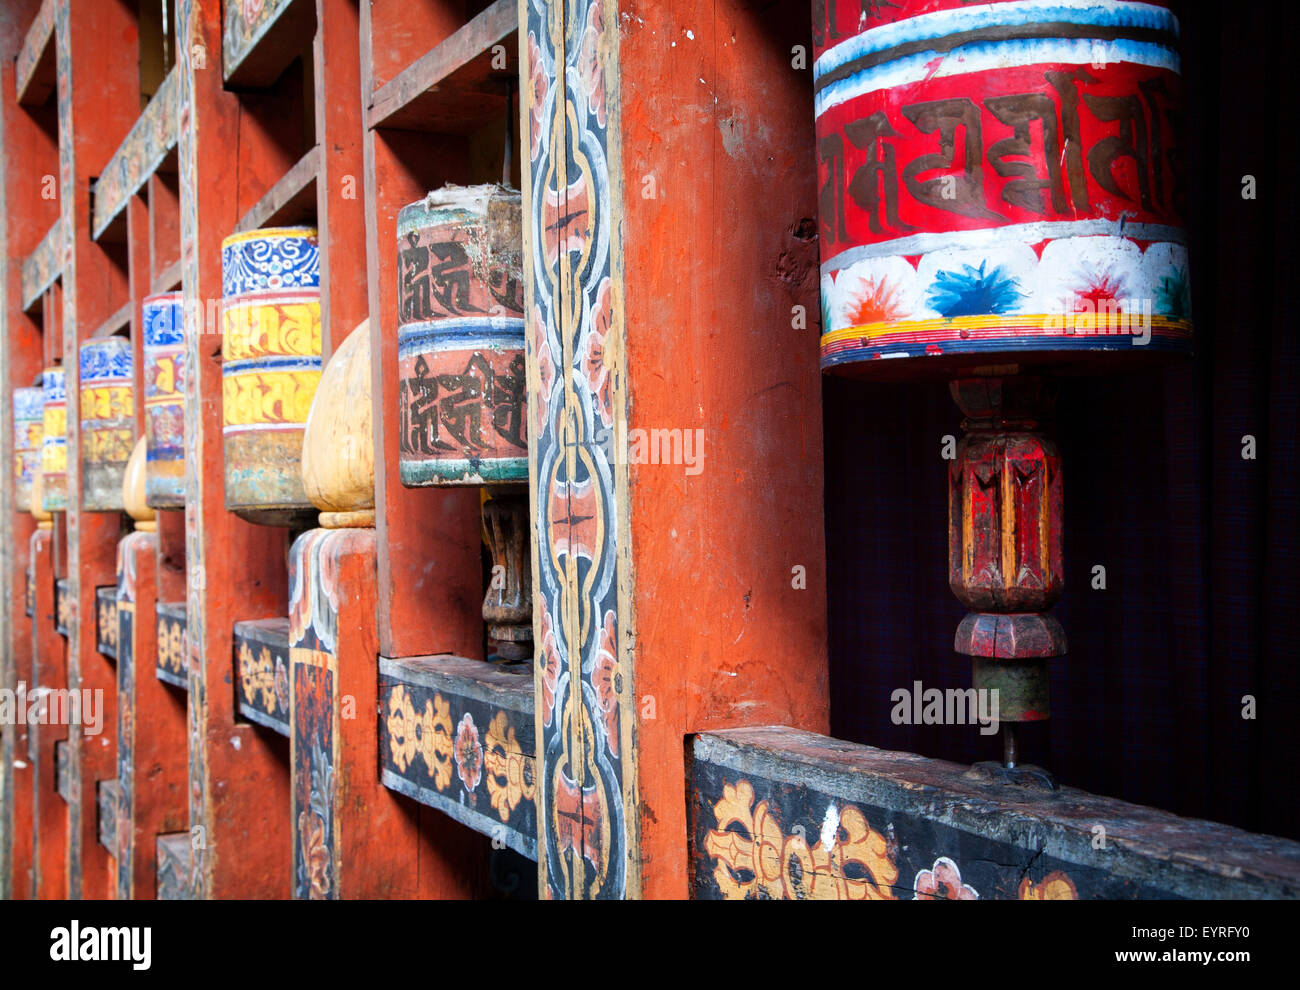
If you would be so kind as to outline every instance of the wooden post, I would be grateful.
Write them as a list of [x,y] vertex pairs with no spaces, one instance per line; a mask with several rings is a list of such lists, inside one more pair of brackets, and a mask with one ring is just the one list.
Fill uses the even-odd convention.
[[64,238],[63,358],[67,371],[68,455],[67,574],[73,604],[69,630],[69,690],[90,691],[107,732],[91,738],[78,726],[69,726],[69,780],[74,797],[68,808],[68,896],[102,898],[109,894],[109,854],[98,840],[96,782],[116,777],[113,739],[115,678],[111,665],[96,652],[93,630],[95,588],[115,581],[115,549],[121,525],[119,514],[84,512],[81,478],[80,384],[76,374],[79,345],[129,298],[125,259],[105,250],[90,237],[90,185],[128,131],[139,112],[139,90],[136,72],[137,24],[129,9],[116,4],[78,5],[75,18],[66,0],[56,10],[55,33],[59,119],[61,208]]
[[540,883],[544,897],[686,897],[688,890],[684,741],[692,733],[728,726],[786,724],[824,732],[828,723],[820,390],[816,348],[816,182],[798,149],[812,147],[811,79],[791,65],[791,43],[807,36],[806,7],[756,12],[741,2],[725,2],[700,19],[671,5],[641,5],[630,19],[618,0],[584,0],[576,3],[520,3],[526,257],[533,259],[526,293],[534,566]]
[[[189,656],[189,816],[193,850],[191,892],[197,898],[284,898],[290,884],[287,752],[282,740],[235,719],[234,694],[229,688],[234,621],[283,614],[287,610],[284,531],[245,523],[224,508],[220,332],[215,316],[221,295],[220,241],[233,231],[240,215],[240,184],[229,180],[240,168],[239,98],[222,87],[220,5],[183,0],[176,6],[179,65],[179,161],[181,257],[186,337],[186,486],[187,639]],[[266,148],[247,137],[244,166],[255,174],[265,167]]]
[[[14,389],[32,386],[43,360],[39,320],[25,314],[22,302],[22,264],[36,247],[56,216],[57,200],[41,197],[41,177],[54,171],[55,148],[49,134],[41,128],[38,116],[18,103],[15,77],[17,52],[26,40],[26,29],[40,5],[38,0],[19,0],[0,9],[0,164],[5,180],[0,186],[0,370],[4,400],[0,407],[0,519],[8,529],[0,550],[0,626],[5,630],[0,647],[0,687],[15,691],[21,682],[28,692],[35,686],[30,622],[24,619],[20,600],[30,602],[31,543],[35,530],[35,519],[15,505],[13,469],[13,412],[10,399]],[[0,898],[28,898],[32,894],[34,769],[27,755],[28,731],[25,721],[0,731]]]
[[[463,605],[482,596],[479,527],[480,501],[477,491],[408,490],[399,481],[397,210],[447,182],[466,182],[470,166],[464,144],[444,136],[367,127],[364,136],[367,258],[376,452],[376,526],[378,537],[379,650],[384,657],[400,657],[443,652],[474,658],[482,658],[482,629],[479,614]],[[452,32],[445,20],[432,21],[402,48],[393,37],[374,33],[372,4],[362,4],[362,93],[371,94],[392,76],[391,59],[397,50],[414,53],[433,45]]]
[[[30,726],[28,756],[32,768],[34,845],[32,896],[39,899],[63,899],[69,896],[66,862],[68,817],[67,807],[58,793],[55,775],[55,745],[67,739],[67,727],[58,724]],[[65,642],[55,629],[55,608],[54,531],[40,528],[31,537],[32,572],[35,589],[31,647],[34,678],[29,690],[42,689],[58,690],[67,688],[67,663]]]
[[326,360],[349,332],[367,316],[369,300],[365,248],[365,164],[363,148],[364,123],[362,114],[358,3],[354,0],[316,0],[317,29],[313,47],[317,146],[320,150],[316,188],[321,269],[322,351]]

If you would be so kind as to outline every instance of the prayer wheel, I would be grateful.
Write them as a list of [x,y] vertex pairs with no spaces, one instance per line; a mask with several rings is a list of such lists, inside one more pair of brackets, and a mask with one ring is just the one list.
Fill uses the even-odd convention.
[[524,328],[522,286],[521,195],[497,185],[449,186],[401,210],[398,217],[399,290],[399,384],[401,408],[400,477],[407,486],[527,481],[527,444],[524,422]]
[[60,365],[44,369],[42,376],[43,408],[43,432],[41,462],[41,509],[49,513],[67,511],[67,449],[66,371]]
[[300,467],[303,431],[321,373],[321,317],[317,233],[313,227],[267,229],[234,235],[223,240],[223,425],[226,507],[252,522],[275,525],[296,523],[315,514],[302,486]]
[[185,403],[185,363],[181,291],[147,296],[142,303],[142,320],[144,327],[143,360],[146,454],[144,481],[146,501],[151,508],[183,508],[185,501],[184,407]]
[[122,483],[127,463],[135,443],[133,360],[130,340],[125,337],[113,336],[85,341],[80,348],[79,360],[80,382],[81,508],[85,511],[123,511]]
[[41,387],[15,388],[13,397],[14,437],[15,505],[19,511],[30,511],[32,504],[32,487],[36,476],[40,471],[44,413],[44,393]]
[[491,485],[484,509],[484,534],[492,556],[492,575],[482,613],[502,659],[521,660],[531,651],[531,569],[527,557],[527,436],[526,429],[521,198],[519,192],[492,184],[468,187],[447,186],[400,210],[398,218],[399,316],[398,359],[400,418],[399,465],[401,482],[409,487]]
[[954,648],[972,658],[975,686],[1000,691],[1005,771],[1016,767],[1014,724],[1048,717],[1048,660],[1066,654],[1065,632],[1047,611],[1063,591],[1061,461],[1050,435],[1054,376],[1131,369],[1190,353],[1192,340],[1186,235],[1187,187],[1179,130],[1182,114],[1177,19],[1164,7],[1142,3],[1036,4],[1015,0],[969,5],[957,0],[900,0],[893,4],[814,3],[814,82],[820,225],[822,317],[821,362],[825,372],[877,381],[949,380],[967,430],[949,467],[949,585],[971,612],[958,629]]

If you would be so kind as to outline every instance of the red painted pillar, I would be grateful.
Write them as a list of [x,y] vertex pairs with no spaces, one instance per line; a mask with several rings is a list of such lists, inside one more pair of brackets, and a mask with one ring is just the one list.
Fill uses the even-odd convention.
[[[68,738],[66,725],[38,725],[30,726],[29,758],[32,766],[33,794],[34,862],[33,896],[48,900],[68,898],[68,879],[66,866],[67,806],[57,791],[55,744]],[[66,644],[55,628],[55,603],[54,532],[49,529],[38,529],[31,538],[31,557],[35,590],[31,648],[34,659],[34,683],[29,689],[65,689],[67,685]]]
[[[233,625],[238,620],[286,613],[285,530],[249,524],[226,510],[223,474],[222,395],[220,326],[209,320],[222,293],[220,242],[239,222],[238,184],[230,179],[240,168],[239,98],[222,86],[221,5],[184,0],[177,7],[179,58],[179,180],[181,191],[181,263],[186,312],[186,504],[187,630],[189,674],[189,817],[193,848],[192,893],[205,898],[285,898],[290,891],[287,747],[281,739],[235,719],[235,692],[231,689]],[[244,154],[256,157],[257,149],[245,142]]]

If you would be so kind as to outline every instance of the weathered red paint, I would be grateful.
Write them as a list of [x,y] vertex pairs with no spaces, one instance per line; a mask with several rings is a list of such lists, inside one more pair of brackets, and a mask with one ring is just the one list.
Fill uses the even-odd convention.
[[[397,326],[398,322],[398,281],[395,219],[399,208],[449,181],[464,183],[471,180],[468,150],[464,142],[444,136],[369,129],[365,136],[366,189],[366,242],[369,294],[376,461],[376,525],[378,536],[378,574],[379,646],[382,656],[402,657],[445,652],[477,659],[483,658],[483,630],[478,604],[482,597],[478,491],[470,490],[417,490],[404,488],[399,481]],[[397,14],[419,16],[410,4],[382,3],[362,6],[362,87],[366,93],[460,26],[442,14],[425,25],[427,34],[416,30],[416,23],[396,24]]]
[[110,856],[98,840],[96,783],[116,776],[114,735],[111,728],[116,722],[114,669],[98,652],[93,633],[96,587],[114,584],[116,547],[121,522],[115,514],[83,512],[81,485],[73,485],[74,452],[81,451],[79,383],[74,386],[76,347],[128,301],[127,273],[119,253],[110,252],[90,239],[90,187],[139,115],[138,38],[135,17],[130,10],[115,4],[80,6],[69,20],[66,42],[74,70],[70,93],[59,95],[70,99],[73,134],[60,133],[60,142],[73,142],[73,187],[60,189],[60,197],[72,197],[70,243],[64,258],[72,262],[75,274],[70,280],[65,272],[63,288],[68,295],[62,330],[68,381],[69,490],[67,519],[68,575],[75,600],[74,627],[70,632],[69,688],[102,692],[103,733],[95,737],[70,732],[72,780],[78,806],[69,808],[69,842],[80,845],[80,875],[69,857],[69,894],[98,899],[110,895]]
[[[61,725],[46,725],[33,728],[36,741],[32,762],[34,793],[33,815],[35,824],[32,893],[37,899],[61,899],[68,897],[68,879],[66,867],[67,806],[57,792],[55,777],[55,743],[67,739],[67,728]],[[39,530],[32,536],[31,551],[36,592],[29,650],[33,658],[34,684],[56,689],[68,687],[66,643],[55,627],[53,530]]]
[[[57,215],[57,202],[40,197],[40,178],[57,170],[57,149],[40,122],[49,120],[51,109],[29,108],[18,105],[15,80],[15,56],[25,38],[24,32],[40,6],[38,0],[18,0],[0,9],[0,146],[5,150],[1,165],[7,178],[4,200],[8,262],[5,275],[6,335],[0,346],[9,389],[31,386],[44,361],[39,313],[35,318],[21,311],[21,261],[35,249]],[[23,681],[29,690],[35,685],[31,623],[23,613],[35,523],[29,513],[17,511],[13,501],[14,483],[11,469],[6,470],[0,484],[8,495],[7,554],[2,558],[10,591],[6,647],[12,663],[0,671],[0,687],[14,689]],[[8,878],[0,878],[0,888],[15,898],[31,897],[34,851],[34,767],[27,757],[28,731],[24,723],[6,729],[13,746],[9,767],[12,803],[7,832],[11,839]]]
[[665,464],[631,464],[627,514],[631,546],[641,845],[643,896],[684,898],[689,892],[684,741],[689,734],[717,728],[781,722],[824,733],[828,724],[820,379],[816,337],[817,289],[816,198],[810,82],[790,66],[790,45],[808,36],[807,8],[796,3],[760,12],[745,3],[724,0],[699,17],[672,4],[626,3],[618,23],[622,129],[622,187],[627,382],[631,429],[703,429],[705,459],[698,475]]
[[[206,846],[206,895],[215,898],[285,898],[289,894],[288,748],[285,740],[235,720],[232,655],[233,622],[287,614],[286,536],[283,529],[252,525],[225,511],[223,483],[222,388],[219,336],[212,336],[213,347],[203,347],[197,373],[203,431],[199,455],[205,485],[185,512],[195,515],[204,548],[202,642],[196,642],[194,617],[189,618],[191,662],[203,662],[206,680],[206,729],[203,738],[207,801],[204,821],[190,821],[191,829],[200,826]],[[220,5],[204,4],[197,10],[194,39],[208,54],[208,68],[194,73],[194,90],[189,125],[197,128],[202,148],[197,156],[197,186],[190,191],[197,203],[198,284],[193,289],[199,299],[221,298],[220,240],[232,232],[240,216],[298,157],[273,144],[255,116],[243,121],[239,97],[225,90],[213,61],[220,50]]]

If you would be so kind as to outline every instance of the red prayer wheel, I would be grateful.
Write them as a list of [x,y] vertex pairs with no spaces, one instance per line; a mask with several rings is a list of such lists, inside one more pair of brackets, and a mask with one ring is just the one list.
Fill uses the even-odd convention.
[[[1063,591],[1061,458],[1049,434],[1053,374],[1089,373],[1153,363],[1190,352],[1192,341],[1185,219],[1188,193],[1179,132],[1182,116],[1177,20],[1166,7],[1146,3],[924,0],[870,4],[818,0],[813,4],[814,78],[820,221],[822,313],[821,363],[825,372],[883,381],[948,379],[967,431],[949,470],[949,570],[951,591],[972,610],[956,632],[955,649],[972,657],[975,686],[1000,691],[1000,720],[1010,724],[1047,718],[1047,660],[1067,652],[1064,631],[1047,612]],[[1016,764],[1014,733],[1009,733],[1004,767]]]
[[1044,4],[1011,0],[970,6],[955,0],[909,0],[869,6],[834,1],[814,3],[814,76],[820,197],[824,368],[862,377],[905,379],[944,377],[1007,361],[1064,371],[1111,367],[1191,349],[1191,330],[1184,217],[1187,197],[1178,126],[1182,115],[1176,18],[1165,8],[1143,3]]

